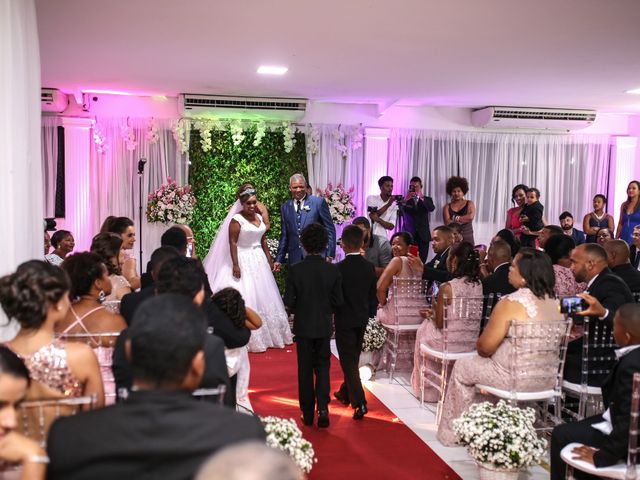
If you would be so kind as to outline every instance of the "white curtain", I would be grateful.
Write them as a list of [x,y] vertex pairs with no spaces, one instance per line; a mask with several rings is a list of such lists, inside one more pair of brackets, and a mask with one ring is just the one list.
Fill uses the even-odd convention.
[[56,116],[43,116],[41,129],[42,137],[42,146],[41,144],[42,156],[43,188],[43,205],[45,217],[55,217],[55,205],[57,174],[58,148],[58,128],[61,124],[60,118]]
[[[2,0],[0,4],[0,99],[0,175],[3,187],[2,217],[4,233],[0,242],[2,253],[0,257],[0,276],[14,271],[17,265],[27,260],[43,257],[43,226],[41,154],[40,145],[40,64],[35,5],[33,0]],[[14,336],[17,329],[14,323],[5,327],[6,319],[0,309],[0,340],[6,340]]]

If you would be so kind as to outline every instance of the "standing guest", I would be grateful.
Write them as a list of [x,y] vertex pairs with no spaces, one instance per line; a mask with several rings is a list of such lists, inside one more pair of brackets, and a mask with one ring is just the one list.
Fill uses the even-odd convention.
[[371,234],[371,229],[369,220],[365,217],[358,217],[353,220],[352,225],[356,225],[362,230],[364,235],[363,244],[363,254],[364,258],[373,264],[375,268],[376,276],[380,277],[386,267],[392,259],[392,252],[390,242],[384,237]]
[[362,230],[356,226],[350,225],[345,228],[342,234],[342,246],[346,256],[344,260],[337,265],[342,277],[342,284],[344,304],[337,308],[335,315],[335,340],[344,377],[344,381],[334,396],[345,405],[350,403],[354,410],[353,419],[361,420],[368,411],[364,391],[361,384],[359,373],[359,359],[370,311],[370,307],[376,300],[376,277],[373,265],[364,258],[360,253],[364,238]]
[[596,194],[593,199],[593,211],[585,215],[583,221],[583,228],[586,235],[586,243],[596,243],[596,235],[601,228],[607,228],[611,231],[614,231],[614,220],[611,215],[604,211],[604,209],[607,203],[607,198],[601,194]]
[[634,228],[632,235],[632,243],[630,247],[630,261],[632,265],[635,269],[640,269],[640,225]]
[[570,237],[566,235],[552,235],[546,242],[544,251],[548,255],[552,262],[555,276],[555,284],[554,291],[557,297],[572,296],[584,291],[587,286],[584,282],[578,284],[571,270],[571,261],[570,257],[571,253],[576,247],[574,240]]
[[105,297],[105,301],[110,301],[121,300],[124,295],[132,292],[132,288],[129,282],[122,274],[122,237],[113,233],[100,233],[93,238],[90,251],[98,255],[107,268],[112,285],[111,293]]
[[134,291],[141,287],[140,276],[137,271],[137,265],[135,256],[133,252],[133,248],[136,240],[136,234],[133,221],[127,217],[116,217],[108,223],[105,221],[107,231],[120,235],[123,241],[121,247],[124,252],[124,260],[122,264],[122,273],[129,283]]
[[476,211],[476,207],[473,201],[464,199],[469,190],[468,179],[458,176],[452,176],[447,180],[446,187],[446,193],[451,197],[451,201],[443,207],[443,221],[445,225],[455,222],[462,224],[462,236],[464,241],[474,244],[474,238],[472,222],[475,216]]
[[626,242],[622,240],[611,240],[604,245],[605,252],[607,252],[608,266],[614,274],[622,278],[632,292],[640,292],[640,272],[630,264],[630,249]]
[[336,238],[335,226],[331,217],[328,206],[324,199],[316,196],[307,196],[306,191],[306,180],[302,174],[293,174],[289,180],[289,189],[293,198],[281,205],[281,232],[279,244],[273,268],[276,272],[280,270],[281,265],[287,256],[287,263],[291,266],[303,260],[304,255],[300,241],[300,234],[306,226],[316,223],[321,224],[325,229],[328,239],[326,250],[320,253],[325,257],[326,261],[330,263],[335,256]]
[[511,253],[512,259],[517,254],[521,246],[519,241],[516,237],[512,230],[506,229],[502,229],[496,233],[496,235],[492,238],[491,243],[496,242],[494,241],[502,240],[508,243],[511,249]]
[[613,236],[611,231],[607,228],[601,228],[596,235],[596,239],[597,243],[598,244],[602,246],[609,241],[613,239]]
[[200,384],[205,368],[204,347],[207,334],[204,316],[189,298],[181,295],[167,294],[150,299],[139,308],[129,333],[126,350],[130,359],[134,380],[132,391],[124,402],[108,407],[58,419],[51,428],[47,447],[51,461],[48,474],[49,479],[153,478],[174,479],[192,478],[208,456],[225,446],[251,439],[265,439],[264,431],[258,419],[206,402],[195,400],[191,394]]
[[299,403],[302,413],[302,420],[305,426],[312,426],[316,407],[318,411],[318,427],[325,428],[330,424],[328,410],[330,383],[329,371],[330,367],[330,346],[332,311],[344,303],[341,277],[337,266],[325,262],[321,255],[327,248],[328,236],[325,228],[315,223],[304,228],[301,233],[301,243],[307,255],[304,260],[291,267],[286,282],[285,303],[294,314],[293,331],[297,348],[298,382]]
[[520,241],[523,247],[535,247],[535,240],[544,226],[543,217],[544,211],[544,207],[540,202],[540,191],[536,188],[529,188],[526,193],[527,200],[521,209],[520,220],[522,224],[521,231]]
[[620,217],[619,219],[615,237],[624,240],[629,244],[632,242],[631,234],[636,225],[640,225],[640,182],[636,180],[630,182],[627,188],[627,193],[628,197],[626,201],[621,204],[620,211]]
[[410,181],[410,185],[409,190],[405,197],[401,211],[403,220],[403,230],[409,232],[413,237],[415,244],[418,245],[419,255],[423,262],[427,261],[429,250],[429,244],[431,240],[429,221],[429,213],[434,211],[435,207],[432,198],[423,194],[422,187],[422,182],[420,177],[415,176]]
[[392,194],[393,190],[393,178],[389,176],[383,176],[378,181],[378,185],[380,189],[380,195],[369,195],[366,200],[367,210],[373,226],[372,231],[373,234],[388,238],[387,232],[394,229],[396,225],[398,210],[397,198]]
[[60,266],[68,254],[72,252],[75,247],[75,242],[71,232],[64,230],[59,230],[55,232],[51,238],[51,244],[55,250],[51,253],[45,256],[45,259],[50,263],[57,266]]
[[516,238],[519,239],[521,232],[521,225],[520,216],[522,208],[526,202],[526,192],[529,188],[523,184],[519,184],[512,188],[512,202],[515,206],[507,210],[507,217],[505,225],[505,229],[512,231]]
[[454,243],[454,237],[453,230],[447,226],[442,225],[435,228],[432,235],[432,249],[436,255],[427,263],[423,264],[419,258],[409,255],[409,259],[410,267],[417,273],[422,275],[422,278],[431,282],[447,282],[451,277],[446,266],[450,248]]
[[544,250],[547,242],[550,237],[556,235],[563,235],[564,231],[561,226],[553,225],[545,225],[540,231],[538,238],[538,244],[540,249]]
[[569,211],[565,211],[559,216],[560,225],[563,230],[565,234],[572,237],[576,245],[580,245],[585,243],[585,233],[575,228],[574,227],[574,220],[572,215]]

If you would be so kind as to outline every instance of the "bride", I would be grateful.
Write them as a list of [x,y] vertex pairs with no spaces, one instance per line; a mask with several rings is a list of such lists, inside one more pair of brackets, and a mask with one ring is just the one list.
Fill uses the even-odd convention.
[[246,305],[258,313],[263,323],[262,327],[252,331],[249,343],[249,352],[262,352],[271,347],[281,348],[292,343],[292,335],[280,293],[272,273],[273,264],[267,245],[265,236],[266,226],[262,217],[257,211],[257,200],[255,188],[243,185],[238,195],[238,199],[231,208],[212,243],[210,250],[204,261],[204,266],[214,293],[226,287],[233,287],[241,293]]

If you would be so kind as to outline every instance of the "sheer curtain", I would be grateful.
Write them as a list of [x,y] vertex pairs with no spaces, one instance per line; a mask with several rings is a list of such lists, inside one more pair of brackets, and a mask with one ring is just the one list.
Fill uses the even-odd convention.
[[[0,3],[0,102],[0,174],[3,186],[2,218],[5,231],[2,237],[2,254],[0,258],[0,276],[13,272],[17,265],[27,260],[43,257],[43,239],[42,176],[40,142],[40,64],[35,5],[33,0],[5,0]],[[0,340],[4,341],[13,337],[18,330],[15,322],[7,326],[5,315],[0,309]]]
[[41,147],[42,153],[43,191],[43,205],[45,217],[55,217],[55,212],[56,182],[57,176],[58,146],[58,128],[61,124],[60,118],[56,116],[43,116],[41,129],[42,137],[42,143]]

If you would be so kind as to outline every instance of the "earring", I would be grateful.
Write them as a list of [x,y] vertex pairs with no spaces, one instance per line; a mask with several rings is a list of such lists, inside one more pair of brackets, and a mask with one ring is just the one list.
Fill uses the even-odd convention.
[[98,301],[101,303],[103,303],[106,299],[106,295],[104,291],[102,289],[99,293],[98,297]]

